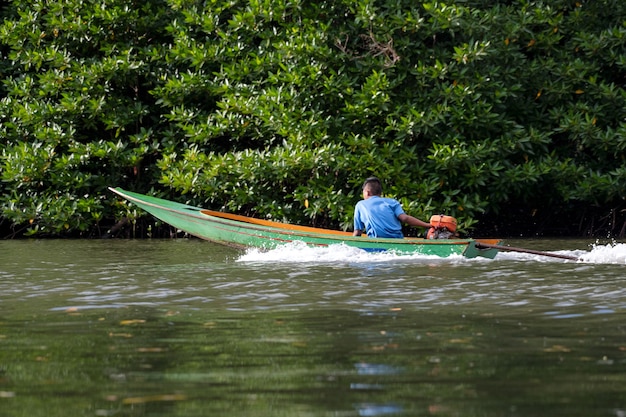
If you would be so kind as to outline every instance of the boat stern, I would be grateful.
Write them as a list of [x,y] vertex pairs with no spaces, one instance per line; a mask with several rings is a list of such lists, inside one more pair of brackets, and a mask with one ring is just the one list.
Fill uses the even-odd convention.
[[500,243],[500,239],[475,239],[470,241],[464,252],[464,256],[468,258],[482,257],[492,259],[497,255],[499,249],[493,248],[480,248],[475,245],[478,243],[484,243],[492,245],[497,245]]

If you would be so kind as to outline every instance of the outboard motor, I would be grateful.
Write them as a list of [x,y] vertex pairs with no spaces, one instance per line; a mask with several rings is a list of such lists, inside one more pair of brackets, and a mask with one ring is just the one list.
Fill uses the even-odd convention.
[[435,215],[431,216],[430,221],[431,228],[428,231],[426,235],[427,239],[448,239],[458,237],[456,233],[457,225],[457,221],[454,217],[448,216],[442,214],[440,215]]

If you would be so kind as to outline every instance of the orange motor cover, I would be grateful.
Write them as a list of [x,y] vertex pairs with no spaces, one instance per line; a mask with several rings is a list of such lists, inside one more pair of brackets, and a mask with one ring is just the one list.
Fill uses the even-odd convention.
[[451,232],[455,232],[457,227],[457,222],[456,218],[450,216],[442,215],[433,215],[430,219],[430,223],[432,227],[438,228],[442,228],[444,227]]

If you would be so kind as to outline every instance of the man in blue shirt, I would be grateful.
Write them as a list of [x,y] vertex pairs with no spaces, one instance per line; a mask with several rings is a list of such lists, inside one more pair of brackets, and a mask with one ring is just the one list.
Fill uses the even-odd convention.
[[383,238],[403,238],[402,227],[402,222],[412,226],[431,228],[430,224],[406,214],[398,201],[394,199],[382,197],[382,186],[380,180],[374,176],[366,179],[363,185],[363,200],[359,201],[355,207],[354,220],[354,236],[360,236],[364,230],[368,237]]

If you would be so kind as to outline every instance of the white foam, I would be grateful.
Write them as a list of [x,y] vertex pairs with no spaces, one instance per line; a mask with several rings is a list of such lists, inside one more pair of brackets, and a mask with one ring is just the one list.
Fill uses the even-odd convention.
[[[596,243],[589,245],[590,250],[585,250],[581,249],[575,250],[552,250],[546,251],[546,253],[563,255],[578,258],[578,263],[593,264],[626,264],[626,244],[614,242],[604,244]],[[495,259],[500,260],[518,260],[544,262],[565,262],[570,263],[575,261],[561,259],[553,257],[524,253],[500,251]]]
[[581,261],[589,263],[608,264],[626,264],[626,244],[613,242],[605,245],[597,244],[592,244],[590,252],[579,251],[574,255],[581,258]]
[[[437,260],[444,259],[437,256],[429,255],[409,254],[398,254],[391,252],[369,252],[343,244],[339,244],[322,247],[317,247],[309,246],[302,242],[292,242],[283,246],[267,251],[252,248],[247,250],[245,254],[238,258],[237,261],[244,262],[276,262],[299,263],[336,263],[369,262],[388,262],[401,260]],[[445,259],[464,259],[460,256],[453,256]]]
[[[271,250],[249,249],[236,260],[242,262],[259,262],[266,263],[270,262],[291,263],[343,263],[384,262],[413,261],[464,262],[475,262],[492,261],[485,258],[478,258],[468,259],[458,255],[442,258],[434,255],[408,254],[400,254],[389,252],[369,252],[342,244],[333,245],[325,247],[315,247],[309,246],[302,242],[293,242]],[[561,250],[549,251],[549,253],[560,254],[580,258],[579,262],[594,264],[626,264],[626,243],[614,243],[602,244],[597,243],[590,246],[590,250]],[[532,254],[500,251],[495,260],[514,260],[546,262],[572,262],[572,261]]]

